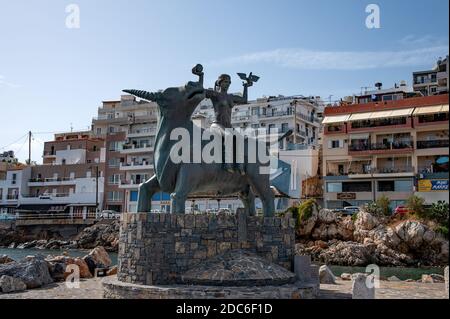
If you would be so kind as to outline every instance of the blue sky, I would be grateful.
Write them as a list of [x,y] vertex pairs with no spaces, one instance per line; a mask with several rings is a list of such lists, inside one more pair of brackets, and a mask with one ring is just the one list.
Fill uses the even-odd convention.
[[[206,85],[211,87],[219,74],[228,73],[233,75],[232,91],[241,91],[241,84],[235,72],[253,72],[262,78],[250,91],[250,99],[266,95],[290,94],[319,95],[326,99],[332,94],[334,99],[359,92],[362,86],[371,86],[380,80],[388,87],[401,80],[411,81],[413,71],[431,68],[437,58],[448,53],[449,0],[412,1],[408,0],[339,0],[278,0],[221,1],[191,0],[151,0],[71,0],[10,1],[0,0],[0,117],[1,121],[0,146],[19,151],[19,159],[24,160],[27,156],[27,147],[23,144],[28,130],[38,133],[45,132],[68,131],[72,125],[74,129],[87,129],[102,100],[117,99],[123,88],[138,88],[153,90],[180,85],[193,78],[191,68],[197,63],[204,64]],[[366,29],[366,6],[371,3],[379,4],[381,16],[381,29]],[[80,29],[66,29],[66,6],[73,3],[80,7]],[[40,162],[43,142],[52,138],[52,134],[35,134],[33,145],[33,160]]]

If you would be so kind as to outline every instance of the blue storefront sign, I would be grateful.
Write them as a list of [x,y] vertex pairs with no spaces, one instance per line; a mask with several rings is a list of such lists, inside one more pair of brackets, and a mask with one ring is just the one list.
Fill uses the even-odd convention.
[[449,189],[449,180],[419,180],[418,184],[419,192],[444,191],[448,191]]
[[431,190],[434,191],[448,191],[449,189],[449,185],[448,180],[433,180],[431,181],[432,185]]

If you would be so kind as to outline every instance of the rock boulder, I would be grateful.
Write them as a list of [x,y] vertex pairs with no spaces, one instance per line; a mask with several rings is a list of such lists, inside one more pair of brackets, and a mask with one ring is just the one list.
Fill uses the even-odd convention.
[[10,276],[4,275],[0,277],[0,292],[5,293],[19,292],[27,289],[27,285],[19,278],[12,277]]

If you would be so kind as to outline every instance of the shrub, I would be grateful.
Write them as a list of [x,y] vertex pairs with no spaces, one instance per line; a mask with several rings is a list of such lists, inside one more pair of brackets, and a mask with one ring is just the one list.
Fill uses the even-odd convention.
[[317,208],[317,204],[315,200],[316,199],[308,199],[300,204],[298,207],[298,218],[300,222],[304,221],[310,218],[311,218],[313,211],[314,208]]
[[378,206],[377,202],[371,202],[364,205],[364,211],[365,211],[370,214],[376,216],[382,215],[383,213],[382,209]]
[[448,239],[449,237],[449,232],[448,225],[446,226],[440,225],[442,226],[438,226],[435,230],[436,232],[441,234],[446,238]]
[[430,211],[430,217],[437,222],[443,226],[448,225],[449,221],[449,204],[443,201],[438,201],[437,203],[433,203],[431,208]]
[[420,218],[428,218],[427,210],[426,210],[424,206],[425,200],[422,198],[415,195],[411,195],[406,201],[406,206],[410,212],[410,213],[415,215]]
[[298,228],[302,222],[310,218],[312,215],[314,208],[318,209],[318,205],[315,199],[309,199],[307,200],[302,202],[300,205],[291,207],[286,210],[282,215],[284,216],[287,213],[291,213],[293,218],[296,220],[296,227]]
[[390,200],[387,196],[383,195],[376,201],[376,205],[381,213],[387,216],[389,216],[393,213],[392,212],[390,205]]

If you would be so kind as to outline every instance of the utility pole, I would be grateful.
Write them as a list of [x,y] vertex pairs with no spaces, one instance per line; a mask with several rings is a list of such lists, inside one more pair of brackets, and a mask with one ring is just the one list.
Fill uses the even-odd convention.
[[31,145],[32,133],[33,132],[29,131],[28,136],[29,144],[28,165],[32,166],[31,165]]

